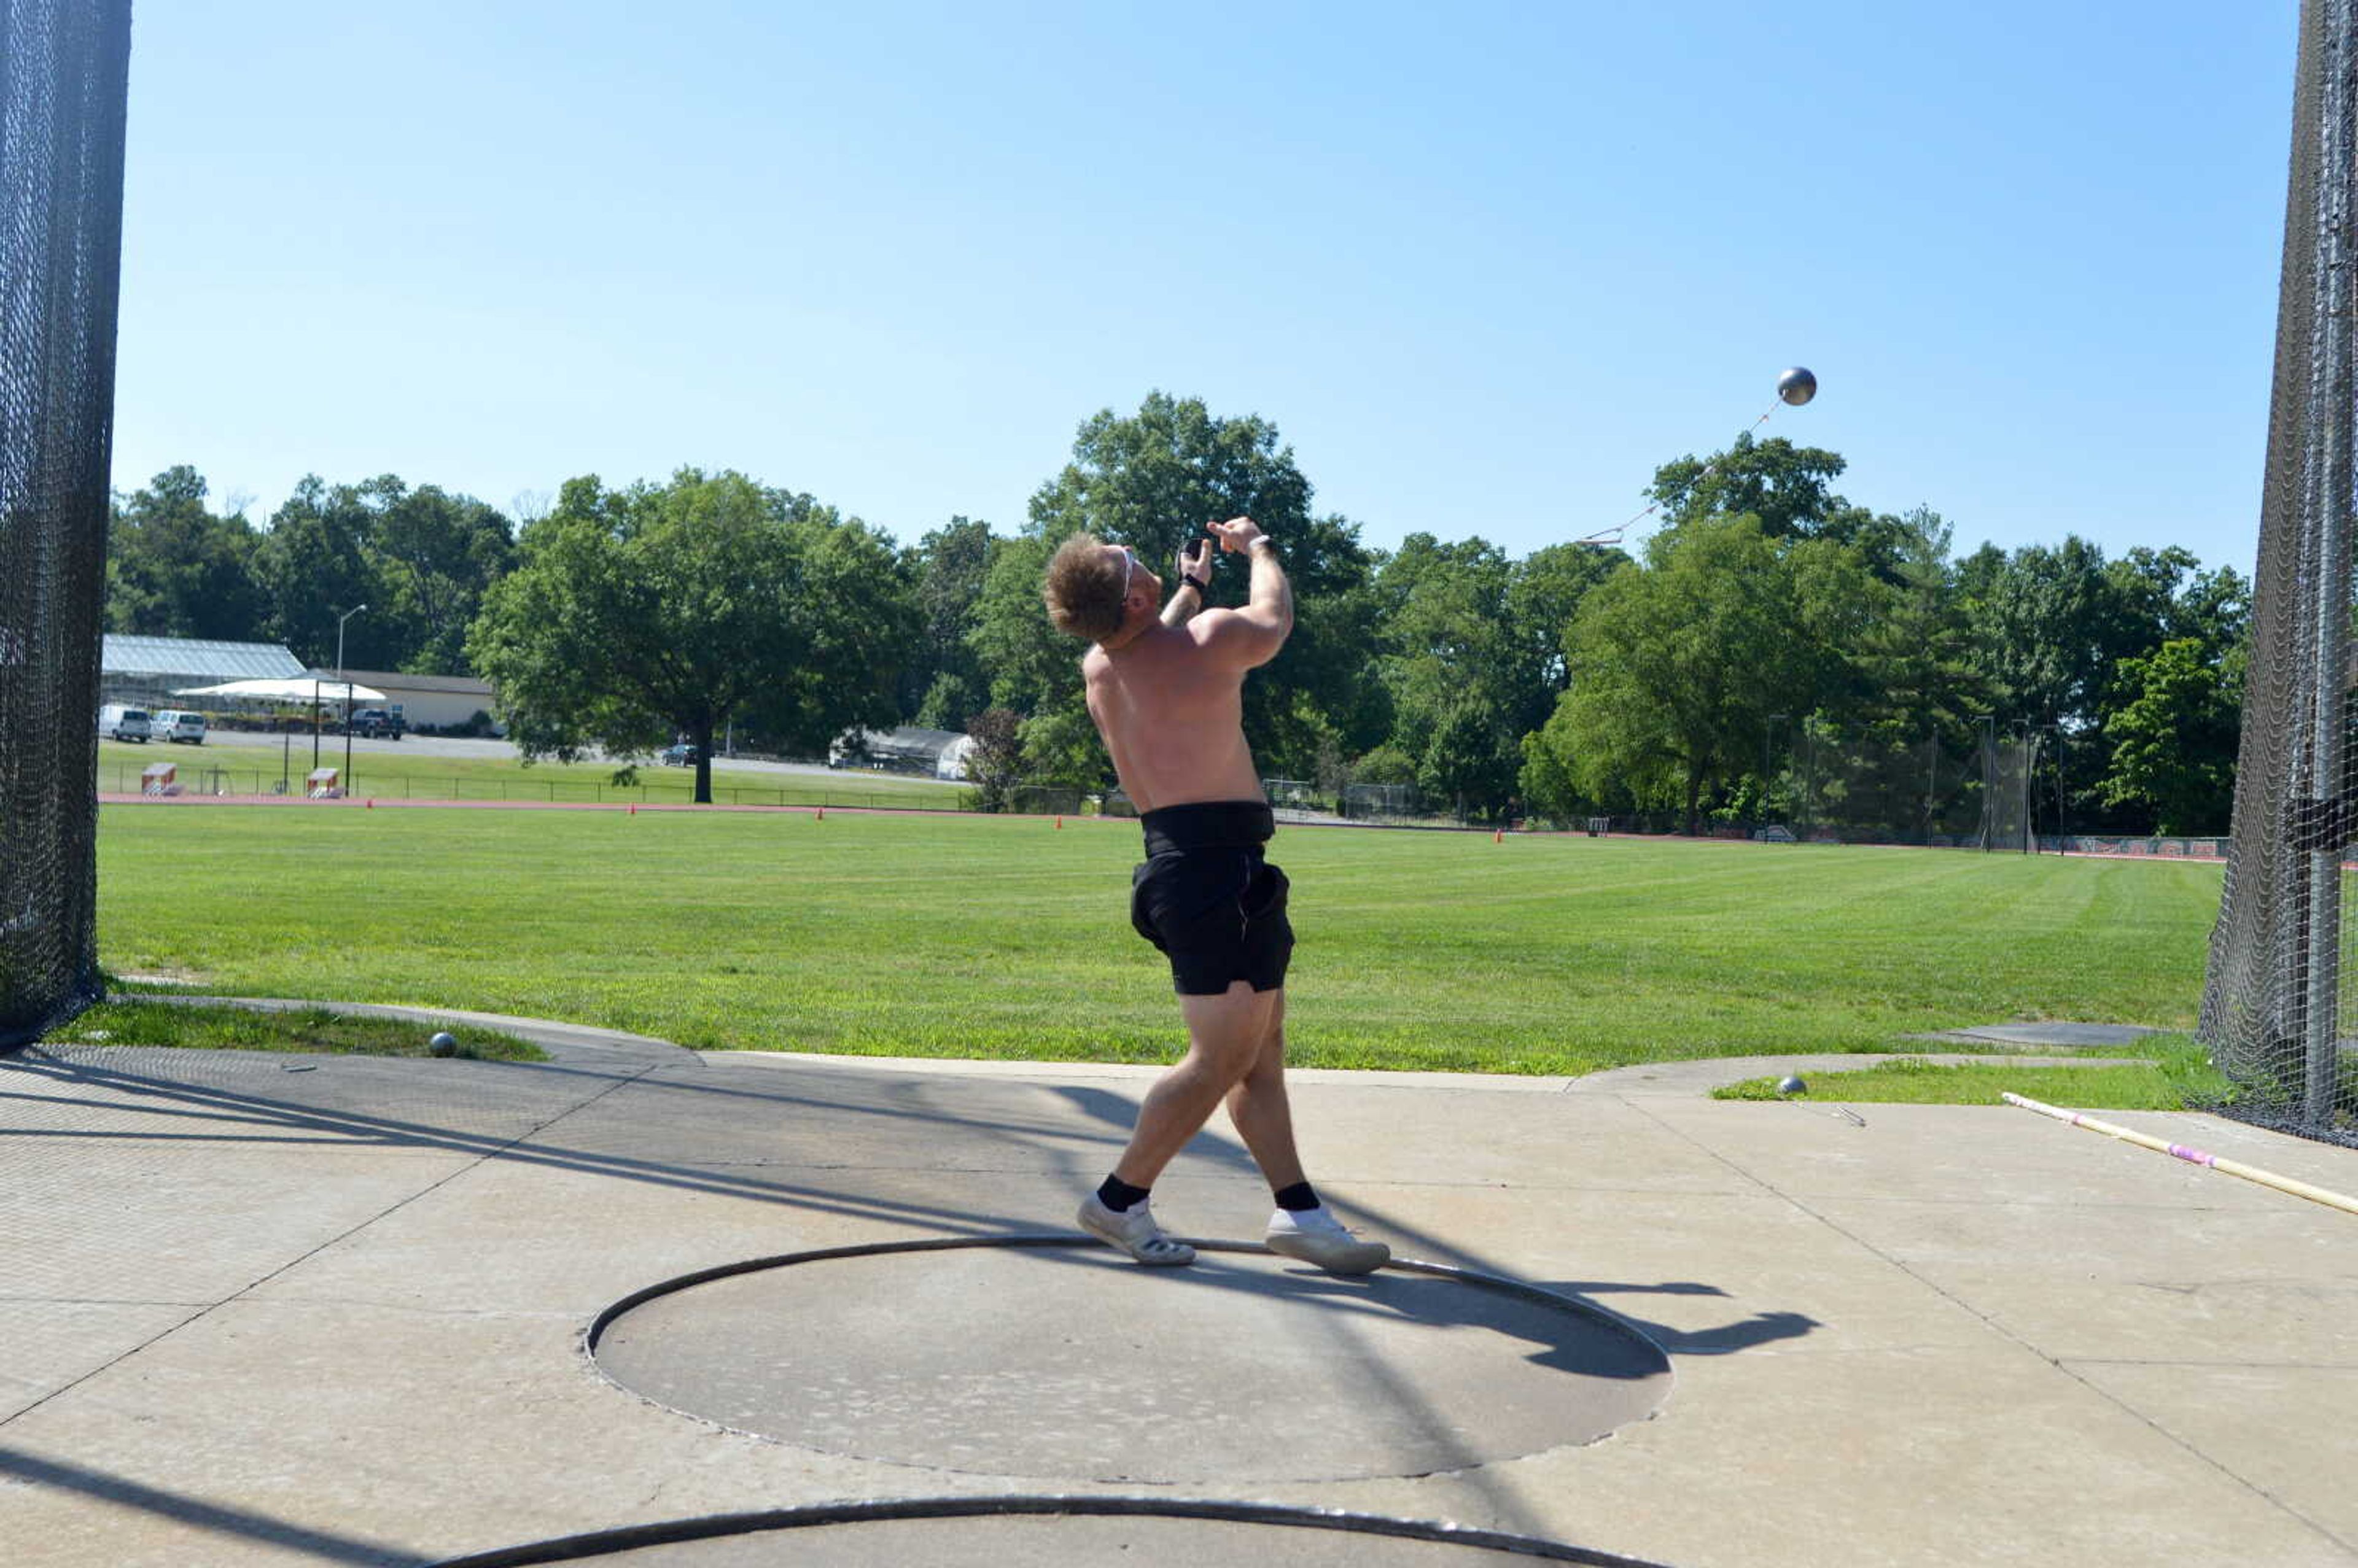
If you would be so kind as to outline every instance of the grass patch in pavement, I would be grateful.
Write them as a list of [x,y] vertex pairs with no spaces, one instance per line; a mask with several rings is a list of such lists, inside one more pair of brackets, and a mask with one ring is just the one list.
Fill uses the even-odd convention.
[[1906,1057],[1855,1071],[1822,1071],[1806,1076],[1807,1096],[1786,1097],[1779,1092],[1779,1076],[1758,1077],[1714,1089],[1714,1098],[1741,1100],[1806,1098],[1833,1103],[1901,1103],[1958,1105],[1999,1105],[2007,1091],[2064,1108],[2169,1110],[2206,1108],[2231,1100],[2234,1088],[2190,1034],[2161,1034],[2127,1047],[2151,1061],[2109,1060],[2093,1056],[2085,1063],[2053,1067],[1972,1063],[1948,1064],[1922,1057]]
[[[45,1035],[43,1043],[54,1045],[96,1044],[391,1056],[428,1056],[428,1041],[438,1026],[396,1019],[343,1015],[320,1008],[278,1011],[163,1001],[117,1000],[94,1005],[70,1023]],[[505,1061],[546,1061],[546,1054],[535,1044],[506,1034],[471,1026],[443,1027],[455,1038],[459,1058]]]

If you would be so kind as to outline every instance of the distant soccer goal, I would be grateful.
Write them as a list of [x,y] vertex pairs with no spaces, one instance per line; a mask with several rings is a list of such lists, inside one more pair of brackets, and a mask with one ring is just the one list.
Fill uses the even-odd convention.
[[1421,816],[1419,793],[1412,784],[1351,784],[1344,787],[1341,801],[1341,816],[1357,820],[1413,820]]

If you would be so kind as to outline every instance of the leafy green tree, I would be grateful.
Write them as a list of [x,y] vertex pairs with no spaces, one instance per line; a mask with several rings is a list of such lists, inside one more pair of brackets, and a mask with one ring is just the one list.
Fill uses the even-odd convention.
[[[1182,545],[1202,538],[1206,523],[1249,514],[1277,541],[1296,594],[1296,624],[1282,653],[1245,686],[1245,729],[1264,771],[1308,778],[1336,735],[1356,736],[1379,729],[1365,658],[1372,611],[1363,597],[1372,559],[1347,520],[1311,515],[1312,489],[1272,425],[1258,416],[1215,417],[1201,400],[1154,392],[1129,416],[1105,409],[1081,425],[1069,462],[1033,494],[1022,538],[996,543],[968,639],[990,681],[991,700],[1026,713],[1025,742],[1038,779],[1095,787],[1103,778],[1102,757],[1093,763],[1077,666],[1080,650],[1049,625],[1038,598],[1041,573],[1055,546],[1078,530],[1132,549],[1165,575]],[[1233,567],[1215,574],[1212,602],[1242,602],[1246,575]]]
[[1987,684],[1996,713],[2008,720],[2083,727],[2097,719],[2120,642],[2117,589],[2107,579],[2102,550],[2073,534],[2057,546],[2028,546],[2006,556],[1994,570],[1974,573],[1977,596],[1967,600],[1977,670]]
[[953,730],[987,705],[990,685],[968,641],[992,558],[992,539],[987,524],[960,515],[923,536],[905,559],[914,583],[920,622],[918,640],[901,681],[900,707],[915,725]]
[[1386,742],[1414,759],[1415,781],[1430,798],[1456,804],[1471,816],[1496,816],[1509,806],[1524,758],[1523,737],[1544,723],[1568,680],[1562,641],[1585,594],[1627,558],[1619,553],[1562,545],[1516,562],[1478,536],[1449,543],[1417,532],[1378,567],[1368,597],[1379,614],[1378,669],[1390,697],[1392,720]]
[[991,540],[990,556],[968,634],[968,645],[989,679],[991,702],[1028,715],[1077,705],[1081,700],[1080,650],[1048,623],[1041,597],[1044,576],[1056,542],[1032,531],[1017,537]]
[[205,640],[255,641],[261,632],[266,604],[254,563],[260,538],[243,514],[217,515],[206,507],[207,482],[193,467],[179,464],[156,476],[146,486],[117,503],[110,529],[106,623],[111,631]]
[[1418,787],[1438,802],[1458,803],[1471,787],[1473,810],[1490,811],[1510,792],[1520,733],[1509,727],[1516,716],[1512,683],[1517,648],[1505,620],[1510,566],[1504,552],[1477,536],[1446,544],[1427,532],[1410,535],[1376,573],[1371,594],[1384,612],[1379,671],[1390,696],[1393,717],[1389,741],[1414,760]]
[[1670,795],[1681,805],[1687,832],[1697,831],[1705,790],[1743,772],[1753,758],[1764,713],[1794,710],[1812,687],[1817,652],[1802,625],[1791,574],[1754,518],[1699,520],[1650,540],[1646,567],[1626,566],[1586,596],[1566,640],[1571,679],[1563,724],[1540,731],[1583,793],[1595,799],[1621,791],[1642,805]]
[[1831,450],[1796,446],[1782,437],[1756,441],[1749,431],[1738,436],[1728,450],[1707,460],[1686,456],[1658,467],[1649,495],[1659,503],[1671,528],[1707,518],[1750,514],[1758,520],[1765,537],[1815,536],[1830,517],[1848,504],[1832,492],[1830,485],[1847,467],[1844,460]]
[[509,519],[482,502],[428,484],[414,489],[389,472],[355,483],[331,484],[308,474],[275,514],[258,552],[257,573],[266,597],[268,630],[315,667],[327,667],[336,656],[339,616],[364,603],[369,611],[344,622],[345,667],[467,675],[466,638],[490,585],[513,568],[517,554]]
[[2225,833],[2230,819],[2239,730],[2237,705],[2230,699],[2222,668],[2206,660],[2204,644],[2194,637],[2168,640],[2150,655],[2123,662],[2121,681],[2136,695],[2105,720],[2105,736],[2112,747],[2111,765],[2100,786],[2106,802],[2150,812],[2156,832],[2169,835]]
[[367,540],[385,589],[382,601],[370,600],[373,614],[382,616],[399,642],[394,668],[415,673],[466,674],[466,638],[489,588],[514,567],[515,548],[509,519],[487,504],[470,496],[452,495],[431,484],[411,490],[388,474],[365,487],[375,506],[374,528]]
[[511,735],[527,757],[575,758],[594,745],[616,756],[643,755],[678,734],[697,745],[696,799],[709,802],[712,736],[730,719],[792,751],[817,755],[847,729],[891,725],[898,665],[916,631],[916,610],[902,561],[885,538],[807,496],[763,487],[740,473],[680,470],[668,483],[606,490],[594,476],[568,481],[554,511],[523,533],[518,568],[491,588],[468,643],[474,666],[497,687]]
[[973,742],[968,756],[968,777],[976,786],[978,806],[984,812],[1006,811],[1011,794],[1022,776],[1022,746],[1020,732],[1022,717],[1007,708],[992,708],[969,717],[965,722],[965,731]]
[[[373,516],[354,486],[330,486],[317,475],[307,474],[273,515],[257,554],[257,574],[266,600],[265,634],[285,643],[311,668],[330,668],[337,652],[337,619],[343,612],[362,604],[389,606],[393,597],[368,546]],[[395,667],[392,655],[399,644],[388,632],[389,621],[371,614],[346,622],[346,667],[366,669]]]

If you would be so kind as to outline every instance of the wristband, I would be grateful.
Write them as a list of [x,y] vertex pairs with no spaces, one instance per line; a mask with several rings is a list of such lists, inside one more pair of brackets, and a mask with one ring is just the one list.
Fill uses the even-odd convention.
[[1183,575],[1177,589],[1173,592],[1190,588],[1195,589],[1200,594],[1207,592],[1207,583],[1190,577]]
[[1247,547],[1248,554],[1263,546],[1268,546],[1273,549],[1274,546],[1273,540],[1266,535],[1262,535],[1256,537]]

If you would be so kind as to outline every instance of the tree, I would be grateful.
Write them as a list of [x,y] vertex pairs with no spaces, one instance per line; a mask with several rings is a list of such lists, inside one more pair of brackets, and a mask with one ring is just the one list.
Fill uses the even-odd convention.
[[1765,537],[1813,536],[1834,513],[1848,505],[1828,487],[1847,467],[1844,459],[1827,449],[1798,447],[1781,437],[1756,442],[1749,431],[1738,436],[1728,450],[1705,460],[1688,456],[1660,466],[1648,493],[1660,503],[1670,526],[1674,527],[1710,517],[1748,514],[1758,519]]
[[223,641],[254,641],[260,633],[266,600],[254,568],[258,537],[243,514],[215,515],[205,505],[208,483],[194,468],[180,464],[166,470],[116,506],[108,538],[110,598],[105,620],[110,630],[144,634]]
[[976,784],[978,806],[984,812],[1006,811],[1012,791],[1022,778],[1022,749],[1020,732],[1021,716],[1005,708],[992,708],[966,719],[965,729],[973,744],[968,755],[968,777]]
[[339,652],[338,624],[344,612],[364,602],[370,612],[346,623],[342,652],[346,667],[442,674],[469,674],[466,651],[468,633],[490,585],[513,568],[516,551],[509,519],[482,502],[428,484],[412,489],[398,476],[388,472],[356,483],[330,484],[308,474],[274,515],[258,551],[257,574],[268,604],[268,630],[313,666],[327,667]]
[[848,729],[892,723],[894,676],[917,624],[910,585],[890,541],[807,496],[763,487],[740,473],[680,470],[668,483],[607,491],[594,476],[568,481],[552,513],[523,534],[518,568],[491,589],[467,644],[475,667],[496,687],[512,737],[527,758],[573,759],[593,745],[617,756],[644,755],[677,734],[697,746],[696,800],[709,802],[712,736],[730,718],[789,749],[815,755]]
[[386,474],[365,488],[378,507],[371,544],[386,592],[369,604],[398,635],[394,668],[415,673],[466,674],[466,637],[490,586],[513,568],[515,549],[508,518],[471,496],[450,494],[431,484],[409,491],[396,477]]
[[2112,747],[2112,764],[2100,787],[2107,803],[2150,810],[2156,831],[2167,835],[2215,834],[2226,831],[2231,813],[2239,727],[2236,705],[2230,700],[2220,667],[2205,660],[2206,650],[2197,638],[2168,640],[2149,656],[2124,661],[2121,682],[2136,696],[2107,719],[2104,731]]
[[914,582],[920,619],[918,639],[900,684],[900,708],[914,723],[930,728],[954,729],[988,702],[988,681],[968,641],[992,558],[992,540],[987,524],[955,515],[946,526],[925,535],[905,559]]
[[1988,686],[1996,712],[2012,719],[2081,729],[2096,720],[2122,640],[2117,586],[2107,580],[2102,551],[2075,535],[2068,535],[2061,546],[2024,546],[1995,565],[1976,557],[1973,597],[1968,601],[1976,667]]
[[[968,640],[990,679],[991,700],[1026,713],[1026,749],[1038,778],[1094,787],[1103,777],[1103,762],[1084,761],[1094,748],[1081,700],[1077,647],[1049,626],[1038,593],[1046,558],[1065,537],[1081,530],[1134,550],[1164,576],[1182,545],[1202,538],[1206,523],[1249,514],[1276,540],[1296,595],[1296,623],[1282,653],[1246,684],[1244,701],[1246,736],[1263,769],[1306,777],[1315,770],[1320,748],[1374,728],[1365,654],[1372,629],[1364,590],[1372,561],[1355,525],[1339,517],[1311,515],[1312,489],[1272,425],[1256,416],[1215,417],[1201,400],[1154,392],[1131,416],[1104,409],[1079,427],[1071,460],[1033,495],[1024,535],[995,547]],[[1234,562],[1214,574],[1213,602],[1241,602],[1248,573]]]
[[[353,486],[330,487],[317,475],[306,474],[274,515],[257,553],[256,569],[267,606],[265,620],[267,635],[283,642],[308,666],[330,667],[337,652],[337,617],[358,605],[391,601],[367,546],[371,517]],[[352,637],[344,652],[350,668],[385,667],[379,655],[394,646],[374,617],[363,616],[347,624]]]
[[1767,711],[1797,711],[1811,689],[1816,650],[1803,629],[1790,572],[1755,518],[1693,522],[1650,540],[1646,567],[1626,566],[1586,596],[1565,642],[1572,685],[1563,701],[1566,721],[1540,732],[1560,750],[1562,765],[1591,798],[1623,791],[1642,803],[1675,792],[1688,833],[1697,831],[1704,790],[1747,767]]

